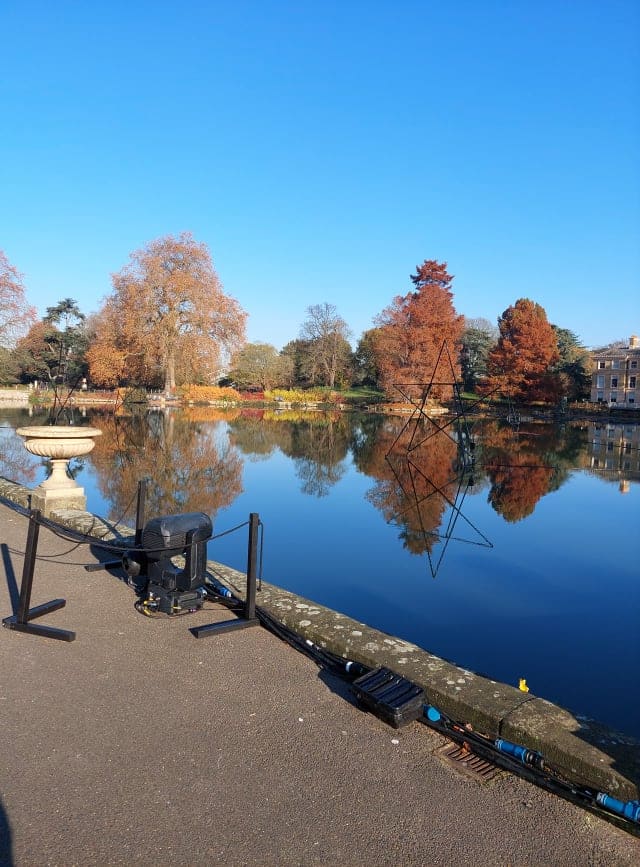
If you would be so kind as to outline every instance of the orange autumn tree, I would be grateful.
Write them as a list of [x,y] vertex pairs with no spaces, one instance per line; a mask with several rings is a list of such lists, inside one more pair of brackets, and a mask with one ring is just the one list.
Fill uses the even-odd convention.
[[224,359],[244,341],[246,314],[237,301],[224,293],[206,245],[195,241],[189,232],[176,236],[169,235],[155,240],[131,254],[129,263],[112,277],[113,291],[96,321],[95,349],[90,358],[90,375],[95,382],[111,352],[115,364],[124,360],[130,382],[133,370],[140,384],[161,384],[168,393],[186,381],[208,383],[215,380]]
[[[394,391],[394,384],[427,383],[432,379],[444,342],[446,342],[456,377],[459,376],[458,363],[459,347],[464,325],[464,318],[455,312],[451,287],[453,278],[447,271],[447,263],[440,263],[434,260],[425,260],[410,277],[416,288],[405,296],[396,296],[393,301],[375,320],[377,329],[374,333],[374,352],[382,386],[389,395]],[[443,381],[453,379],[448,363],[441,366],[435,379]],[[433,386],[430,397],[447,398],[451,390],[441,386]]]
[[481,389],[485,394],[496,389],[501,393],[517,400],[556,400],[559,394],[560,384],[558,377],[550,370],[559,358],[557,335],[548,321],[544,307],[524,297],[508,308],[498,320],[500,336],[497,343],[489,353],[487,365],[488,375]]
[[17,340],[26,333],[31,325],[36,321],[36,309],[27,303],[25,289],[21,274],[17,270],[9,261],[3,251],[0,249],[0,346],[10,349],[14,347]]
[[0,382],[13,381],[18,372],[18,366],[12,354],[17,342],[28,330],[35,320],[37,311],[27,303],[22,276],[9,261],[2,250],[0,250]]

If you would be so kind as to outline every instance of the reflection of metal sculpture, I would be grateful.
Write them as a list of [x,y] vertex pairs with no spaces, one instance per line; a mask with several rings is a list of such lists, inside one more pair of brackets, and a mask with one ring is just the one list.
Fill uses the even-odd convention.
[[[412,413],[385,456],[408,503],[407,507],[396,515],[396,519],[411,511],[417,520],[427,553],[432,577],[435,577],[451,540],[465,542],[479,547],[492,548],[492,543],[461,511],[467,491],[474,484],[475,456],[475,443],[471,434],[461,392],[446,340],[440,350],[430,381],[425,384],[414,383],[396,384],[396,388],[414,408]],[[424,472],[425,444],[434,445],[431,441],[436,436],[448,438],[455,446],[456,458],[446,481],[440,482]],[[429,497],[440,497],[443,511],[450,509],[444,533],[428,526],[424,519],[424,504]],[[429,400],[434,387],[452,394],[455,412],[444,419],[429,412]],[[444,543],[438,556],[431,556],[434,540]],[[440,366],[447,364],[446,379],[437,378]],[[453,535],[460,518],[463,523],[462,534]]]
[[[492,543],[461,511],[467,491],[473,486],[478,461],[469,416],[500,389],[494,389],[482,398],[469,400],[463,397],[446,340],[441,347],[431,379],[425,384],[416,383],[396,384],[396,388],[414,408],[410,416],[385,456],[406,501],[406,506],[395,513],[395,521],[405,516],[407,532],[420,533],[422,537],[421,549],[427,551],[432,577],[436,575],[450,541],[461,541],[481,547],[493,547]],[[485,465],[494,484],[488,500],[507,521],[519,520],[532,512],[537,501],[548,489],[554,467],[545,463],[522,461],[519,454],[521,416],[512,397],[507,395],[508,406],[506,422],[510,440],[507,453],[502,447]],[[434,466],[433,454],[438,451],[443,440],[455,446],[455,461],[451,463],[450,471],[442,477],[442,466]],[[429,403],[432,393],[446,394],[452,398],[454,411],[443,416],[438,413],[438,408]],[[432,508],[427,516],[425,503],[430,498],[440,498],[440,508]],[[444,543],[437,558],[432,554],[435,542]],[[447,508],[449,515],[444,530],[440,530]]]

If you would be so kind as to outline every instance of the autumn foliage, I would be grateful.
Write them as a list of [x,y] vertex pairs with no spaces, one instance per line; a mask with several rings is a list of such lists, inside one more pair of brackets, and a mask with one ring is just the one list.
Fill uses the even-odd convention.
[[224,293],[206,245],[196,242],[188,232],[175,237],[169,235],[153,241],[131,254],[129,263],[113,277],[113,291],[95,320],[95,335],[89,355],[91,380],[100,385],[113,384],[114,378],[124,378],[150,386],[162,385],[167,392],[184,382],[214,382],[219,375],[223,358],[240,345],[244,337],[246,314],[236,300]]
[[454,441],[445,434],[434,433],[434,429],[430,422],[418,418],[407,426],[405,420],[387,419],[377,435],[375,446],[359,464],[359,470],[376,478],[376,484],[366,495],[368,500],[381,511],[386,521],[396,523],[402,528],[400,534],[404,547],[415,554],[431,552],[437,542],[439,528],[449,503],[455,500],[457,487],[457,450]]
[[487,365],[488,375],[482,387],[485,394],[494,391],[517,400],[554,400],[558,398],[560,384],[557,376],[552,373],[551,368],[559,359],[557,336],[547,319],[544,309],[538,304],[528,299],[519,299],[515,304],[506,309],[498,321],[500,334],[497,344],[489,353]]
[[459,346],[465,320],[455,312],[451,287],[453,277],[446,271],[447,265],[433,260],[425,260],[417,269],[417,274],[410,276],[416,289],[405,296],[399,296],[375,319],[377,328],[373,335],[375,357],[382,385],[387,393],[392,394],[396,385],[401,384],[419,393],[421,386],[433,380],[432,398],[447,398],[451,390],[440,383],[451,382],[453,377],[450,365],[443,365],[435,378],[433,375],[445,344],[454,362],[454,373],[459,377],[458,362]]
[[22,276],[8,260],[3,251],[0,249],[0,346],[9,348],[13,347],[18,339],[26,333],[35,320],[36,314],[35,308],[27,304]]
[[98,425],[102,431],[91,458],[100,491],[111,504],[111,517],[130,514],[135,504],[138,483],[141,478],[153,479],[147,490],[147,514],[155,515],[200,511],[213,515],[233,502],[242,491],[242,462],[236,450],[230,445],[224,444],[184,416],[154,413],[124,416],[102,415]]
[[181,388],[181,394],[185,401],[196,403],[237,403],[241,401],[242,397],[240,393],[231,387],[188,385]]
[[494,509],[508,522],[517,522],[532,514],[538,501],[550,491],[555,468],[545,460],[535,435],[525,432],[516,433],[511,428],[492,423],[484,426],[483,435],[484,468],[491,482],[491,488],[488,499]]

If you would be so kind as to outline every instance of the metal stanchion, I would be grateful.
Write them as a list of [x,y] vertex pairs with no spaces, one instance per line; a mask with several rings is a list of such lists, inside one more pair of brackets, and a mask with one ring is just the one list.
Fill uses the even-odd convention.
[[[145,519],[146,497],[148,479],[144,478],[138,482],[137,493],[136,518],[136,525],[134,541],[134,547],[140,548]],[[85,565],[85,571],[92,572],[117,568],[122,566],[122,558],[119,559],[99,562]]]
[[234,619],[191,628],[191,633],[197,638],[205,637],[259,625],[259,621],[255,614],[256,600],[257,558],[258,544],[259,515],[251,512],[249,520],[249,528],[247,574],[247,581],[244,611],[240,617]]
[[31,621],[65,606],[66,600],[58,598],[30,609],[30,604],[34,573],[40,523],[40,510],[34,510],[30,512],[22,579],[17,613],[2,620],[3,626],[13,630],[65,641],[75,641],[75,632],[33,623]]

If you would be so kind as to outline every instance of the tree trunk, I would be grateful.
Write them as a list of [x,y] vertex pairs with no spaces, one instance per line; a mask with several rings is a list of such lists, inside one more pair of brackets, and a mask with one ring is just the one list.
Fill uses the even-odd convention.
[[173,353],[170,353],[167,357],[165,371],[165,378],[164,391],[167,396],[171,394],[175,389],[175,358]]

